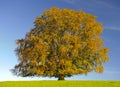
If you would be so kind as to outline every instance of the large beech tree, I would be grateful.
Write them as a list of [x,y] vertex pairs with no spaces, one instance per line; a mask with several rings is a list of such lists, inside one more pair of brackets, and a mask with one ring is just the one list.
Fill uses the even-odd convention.
[[82,74],[86,74],[92,71],[99,72],[97,73],[102,73],[104,69],[103,68],[103,63],[107,62],[109,59],[107,55],[108,53],[108,48],[104,47],[103,41],[102,40],[100,36],[103,31],[102,25],[101,23],[96,21],[96,16],[86,13],[82,11],[78,11],[67,9],[51,8],[47,10],[46,10],[38,17],[36,17],[36,19],[34,23],[35,27],[29,31],[23,39],[18,39],[16,43],[17,43],[16,53],[18,57],[19,62],[20,63],[15,66],[13,70],[12,70],[16,75],[25,77],[28,76],[42,76],[55,77],[59,79],[57,80],[64,80],[65,77],[68,77],[73,75]]

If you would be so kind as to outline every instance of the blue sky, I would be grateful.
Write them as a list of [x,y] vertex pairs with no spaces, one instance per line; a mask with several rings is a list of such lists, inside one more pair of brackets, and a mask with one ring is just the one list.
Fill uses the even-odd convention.
[[[109,62],[104,64],[104,69],[105,67],[104,73],[100,74],[99,74],[92,72],[87,75],[79,75],[68,78],[67,79],[87,80],[120,80],[120,45],[120,19],[120,0],[0,0],[0,42],[1,40],[0,47],[1,51],[0,52],[0,81],[17,80],[39,80],[50,79],[48,78],[41,78],[43,77],[37,78],[23,78],[15,76],[10,72],[10,68],[11,69],[18,63],[17,56],[16,56],[14,51],[17,46],[15,42],[16,39],[19,39],[24,38],[26,33],[29,32],[30,29],[34,27],[34,25],[33,23],[37,15],[38,17],[43,11],[52,7],[67,8],[77,10],[82,10],[88,13],[90,13],[97,16],[97,21],[103,22],[104,33],[101,36],[104,41],[104,45],[109,48],[110,48],[109,54],[110,60]],[[52,79],[56,79],[54,78],[49,78]]]

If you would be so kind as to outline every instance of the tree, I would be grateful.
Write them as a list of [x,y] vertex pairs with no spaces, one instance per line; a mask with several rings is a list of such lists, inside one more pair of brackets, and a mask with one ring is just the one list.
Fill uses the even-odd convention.
[[25,37],[26,38],[17,40],[17,44],[16,53],[18,57],[20,63],[16,65],[12,71],[16,74],[16,75],[25,77],[28,76],[42,76],[55,77],[59,79],[57,80],[64,80],[65,77],[68,77],[73,75],[82,74],[86,74],[92,71],[99,72],[97,73],[102,73],[104,69],[103,68],[103,63],[107,62],[109,59],[107,55],[108,53],[108,48],[105,48],[102,40],[100,36],[103,31],[102,24],[103,23],[97,22],[96,21],[96,16],[86,13],[82,11],[76,11],[68,9],[50,8],[49,10],[45,10],[43,14],[42,13],[40,17],[36,17],[36,19],[34,23],[35,27],[28,32]]

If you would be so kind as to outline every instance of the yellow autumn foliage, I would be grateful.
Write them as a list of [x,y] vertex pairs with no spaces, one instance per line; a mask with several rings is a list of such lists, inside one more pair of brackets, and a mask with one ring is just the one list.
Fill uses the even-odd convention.
[[101,65],[109,60],[108,53],[108,48],[104,47],[104,45],[103,41],[100,36],[103,31],[102,24],[101,22],[97,22],[96,19],[97,17],[91,14],[86,13],[83,11],[77,11],[65,8],[61,9],[55,7],[44,11],[41,15],[36,17],[34,24],[35,27],[32,29],[27,33],[25,38],[17,40],[17,42],[16,42],[18,46],[16,49],[16,53],[19,59],[19,64],[15,66],[16,67],[12,70],[18,75],[23,76],[43,76],[56,77],[62,80],[64,77],[71,76],[75,74],[86,74],[92,71],[99,72],[97,73],[102,73],[103,71],[103,65]]

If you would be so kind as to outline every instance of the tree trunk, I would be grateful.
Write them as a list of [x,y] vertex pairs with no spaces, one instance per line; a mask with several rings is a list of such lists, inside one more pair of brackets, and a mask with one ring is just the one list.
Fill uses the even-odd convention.
[[64,75],[59,75],[58,80],[65,80],[64,77]]

